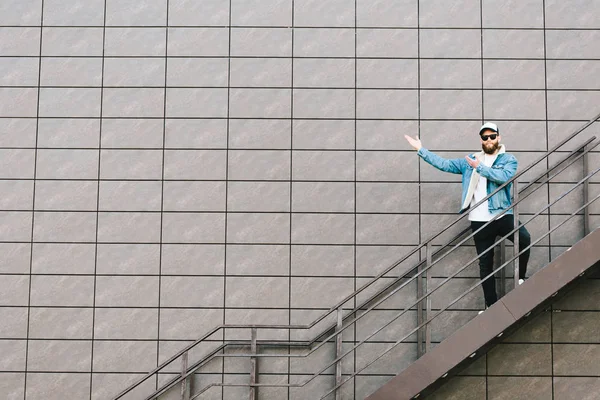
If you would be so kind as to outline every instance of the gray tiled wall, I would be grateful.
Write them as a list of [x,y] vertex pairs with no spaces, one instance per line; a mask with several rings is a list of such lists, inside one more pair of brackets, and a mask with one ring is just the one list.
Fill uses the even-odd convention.
[[[402,135],[420,136],[427,147],[447,157],[460,157],[478,147],[476,132],[484,119],[499,123],[508,150],[514,152],[523,168],[600,111],[599,1],[592,0],[465,0],[448,2],[419,0],[4,0],[0,2],[0,352],[0,397],[8,399],[105,399],[216,325],[224,323],[307,324],[454,219],[459,205],[459,180],[420,162]],[[343,387],[344,398],[362,398],[417,356],[413,337]],[[261,365],[261,382],[298,383],[332,359],[332,347],[306,360]],[[411,311],[344,359],[344,374],[353,372],[415,324],[416,312]],[[530,271],[536,271],[583,235],[580,217],[534,246]],[[346,349],[417,298],[412,284],[343,336]],[[435,325],[434,342],[441,340],[482,308],[481,292],[475,290]],[[522,206],[527,217],[582,177],[579,162]],[[260,389],[264,399],[308,399],[331,388],[332,374],[317,379],[305,388]],[[196,378],[197,386],[209,382],[246,382],[240,361],[218,361]],[[581,204],[581,190],[529,224],[535,239]],[[442,305],[474,283],[479,271],[473,265],[434,297],[434,306]],[[471,242],[434,270],[438,282],[475,255]],[[591,369],[577,377],[555,377],[555,399],[573,382],[594,386],[600,373]],[[240,388],[229,387],[208,392],[208,398],[240,398]],[[502,375],[488,380],[487,390],[516,377]],[[321,325],[308,332],[291,332],[290,338],[311,339]],[[600,205],[592,208],[592,228],[599,226]],[[417,261],[414,256],[393,271],[405,272]],[[571,352],[574,340],[567,338],[559,351]],[[600,122],[580,135],[599,135]],[[531,384],[547,389],[548,380],[533,378]],[[595,177],[589,193],[598,195],[600,180]],[[590,155],[590,167],[598,168],[598,152]],[[227,332],[226,336],[247,338],[247,333]],[[139,390],[151,390],[157,382],[146,382]],[[287,339],[281,332],[265,336]],[[222,332],[209,343],[220,343]]]

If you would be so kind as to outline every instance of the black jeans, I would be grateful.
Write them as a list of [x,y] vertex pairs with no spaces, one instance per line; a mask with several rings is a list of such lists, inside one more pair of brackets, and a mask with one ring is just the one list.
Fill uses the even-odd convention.
[[[500,218],[492,222],[478,233],[474,235],[474,239],[477,252],[479,256],[480,275],[481,279],[493,272],[494,254],[493,248],[484,254],[481,253],[494,244],[497,236],[502,237],[506,235],[515,228],[513,215],[505,215]],[[493,276],[482,283],[486,306],[490,306],[497,301],[497,294],[495,284],[495,279]],[[519,256],[519,279],[525,279],[530,252],[529,248]],[[531,244],[531,237],[525,226],[519,227],[519,252]],[[474,232],[486,223],[484,222],[471,221],[471,229]],[[514,243],[514,233],[508,236],[509,240]]]

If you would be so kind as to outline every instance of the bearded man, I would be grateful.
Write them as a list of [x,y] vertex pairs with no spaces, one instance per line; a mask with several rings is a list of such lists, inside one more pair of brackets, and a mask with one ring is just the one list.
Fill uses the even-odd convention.
[[[507,209],[505,214],[491,223],[474,235],[476,250],[479,257],[480,275],[482,279],[493,271],[493,249],[483,254],[486,249],[494,244],[497,236],[504,237],[516,227],[512,208],[508,209],[512,204],[511,195],[512,182],[479,206],[473,209],[470,208],[491,193],[514,176],[518,165],[516,158],[511,154],[506,152],[505,146],[500,143],[501,139],[498,126],[488,121],[480,129],[479,133],[482,151],[456,159],[446,159],[424,148],[419,139],[405,135],[405,138],[423,160],[441,171],[462,175],[462,205],[459,213],[469,210],[469,217],[473,233],[487,222],[493,219],[495,215]],[[492,277],[482,282],[486,308],[495,303],[498,299],[495,284],[495,279]],[[526,279],[527,264],[531,253],[528,249],[519,256],[519,285]],[[530,245],[531,239],[529,232],[522,225],[519,229],[519,252]],[[514,233],[507,237],[513,242]]]

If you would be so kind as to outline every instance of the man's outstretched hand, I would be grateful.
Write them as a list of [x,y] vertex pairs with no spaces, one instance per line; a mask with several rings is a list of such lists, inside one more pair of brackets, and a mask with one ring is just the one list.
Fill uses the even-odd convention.
[[418,151],[419,150],[420,150],[422,146],[421,142],[418,137],[413,138],[407,135],[404,135],[406,139],[413,148]]

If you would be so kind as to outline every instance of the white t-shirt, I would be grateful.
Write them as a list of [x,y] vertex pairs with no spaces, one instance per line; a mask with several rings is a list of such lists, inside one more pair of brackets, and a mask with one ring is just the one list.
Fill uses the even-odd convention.
[[[486,222],[491,220],[494,215],[489,212],[488,201],[486,201],[474,209],[470,211],[468,220],[475,221]],[[470,206],[472,206],[487,196],[487,178],[480,176]],[[496,159],[498,154],[490,155],[484,154],[483,164],[490,168]]]

